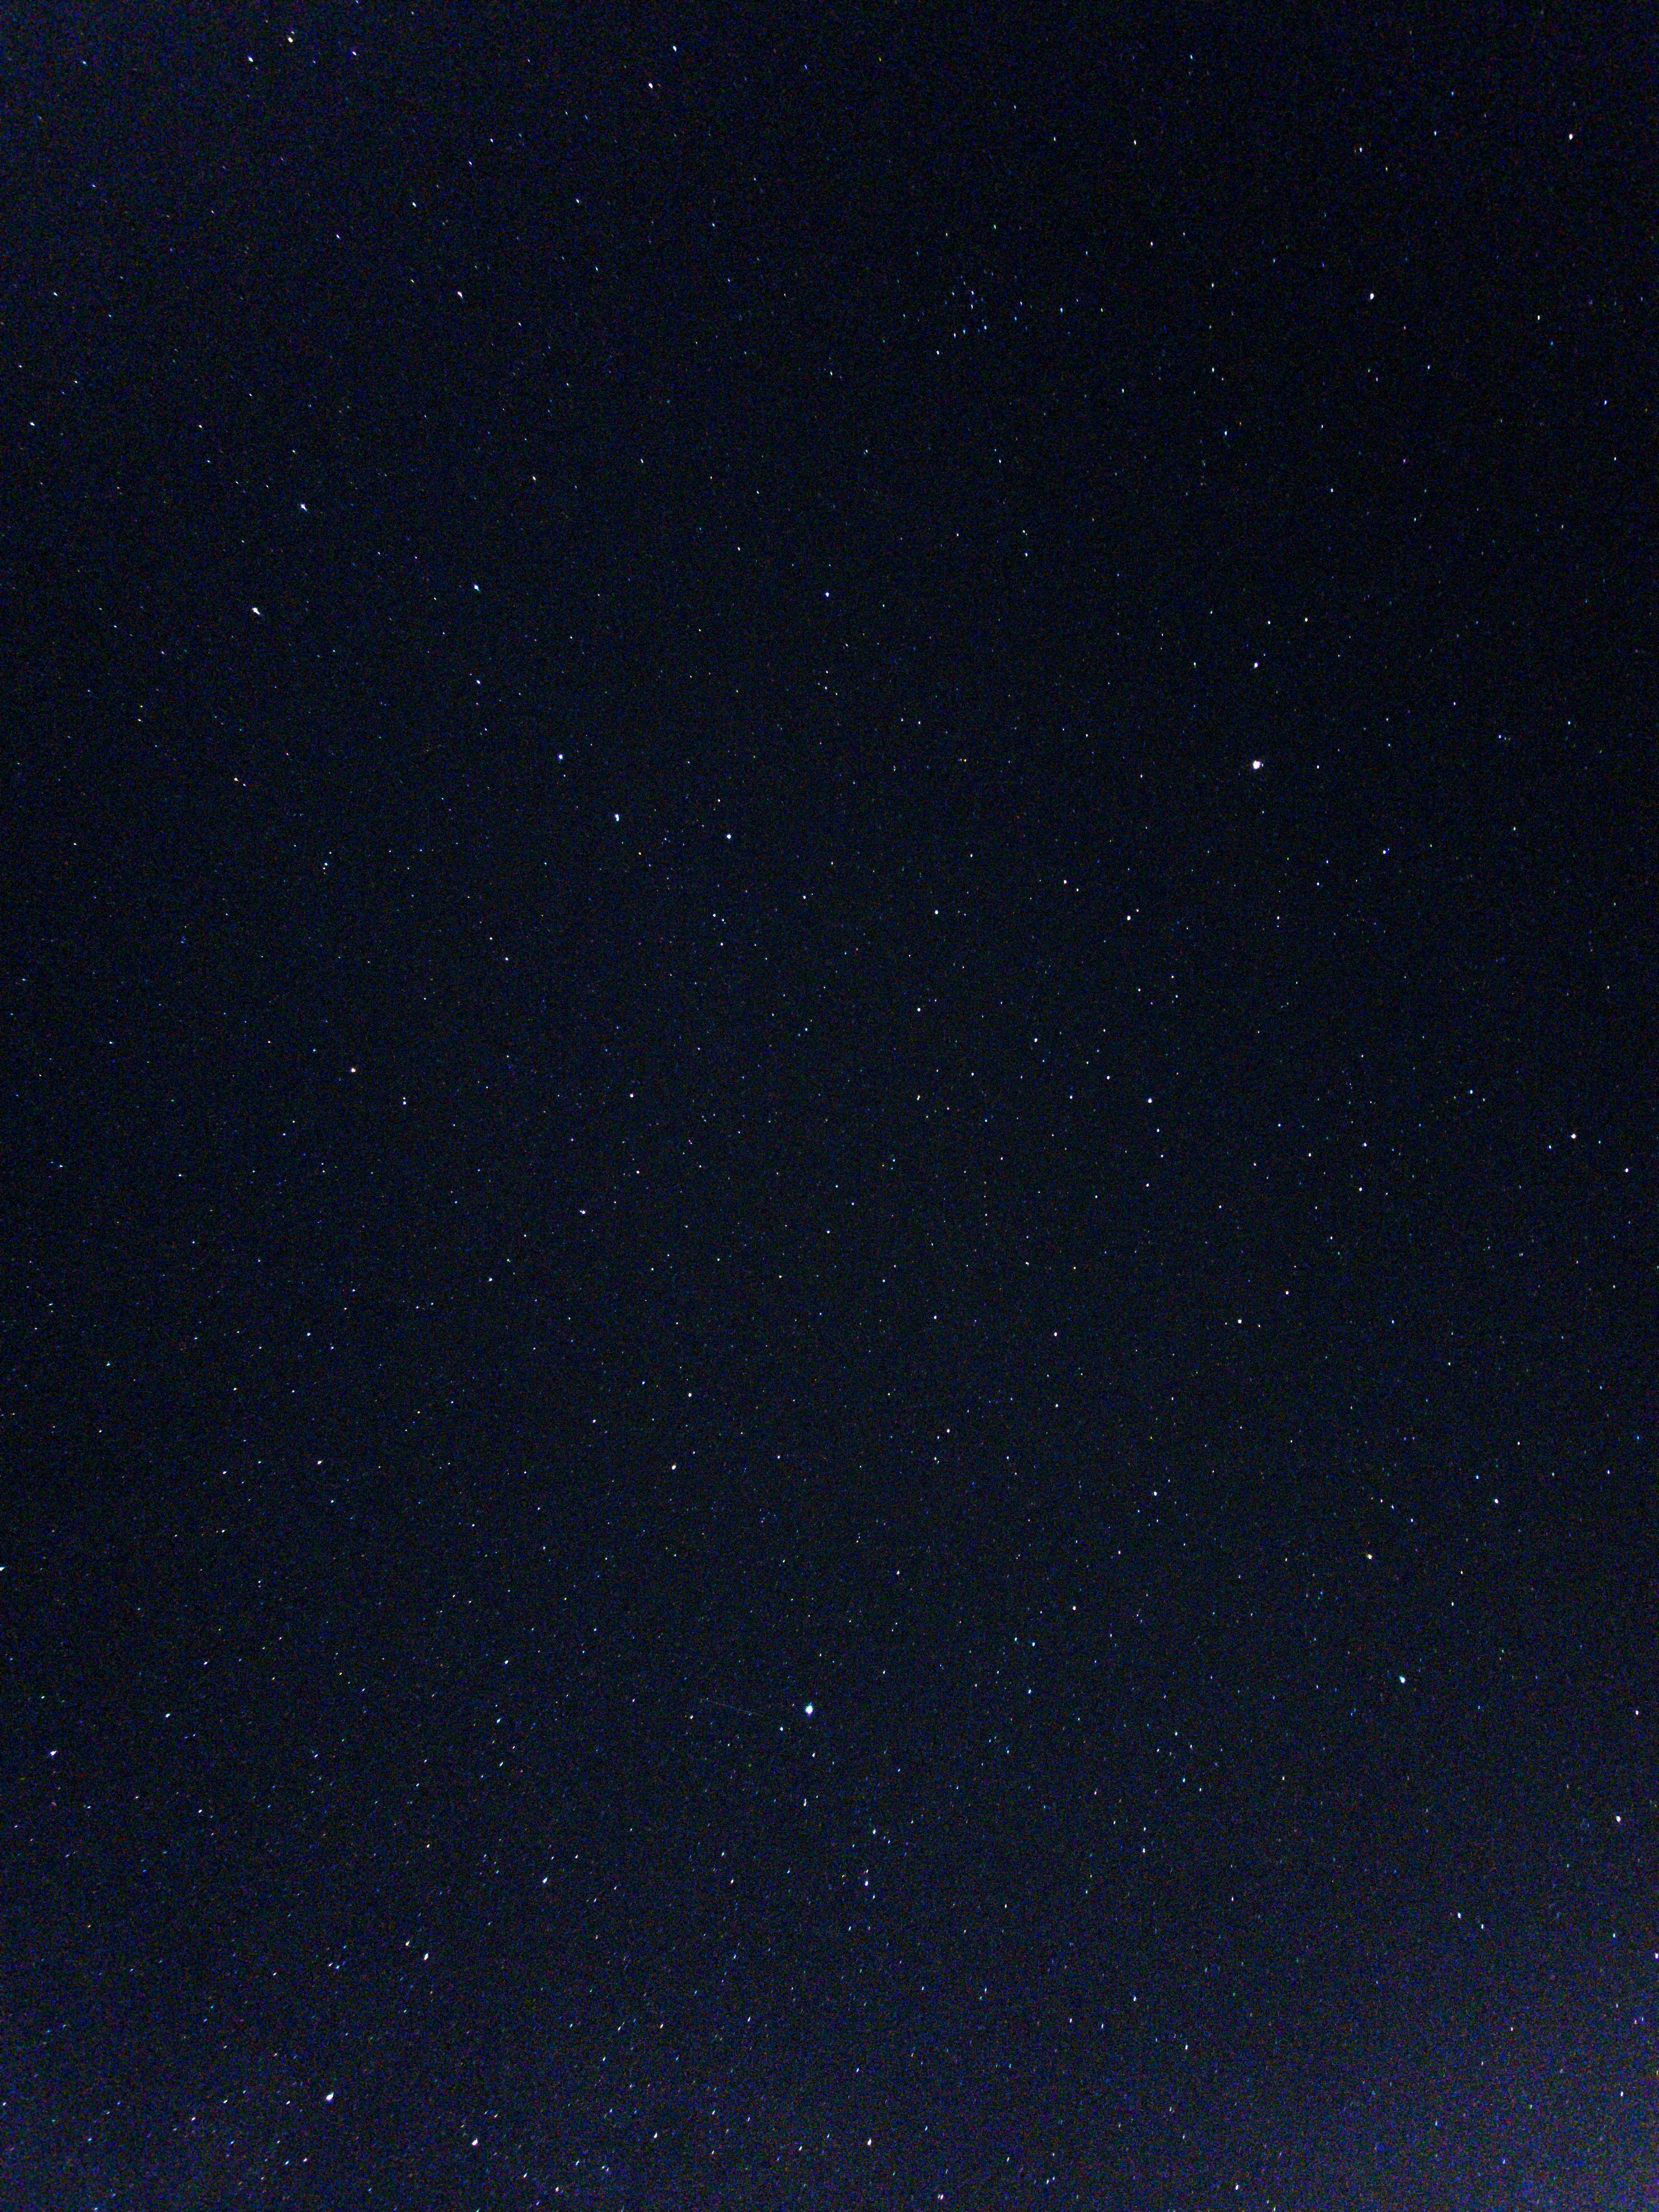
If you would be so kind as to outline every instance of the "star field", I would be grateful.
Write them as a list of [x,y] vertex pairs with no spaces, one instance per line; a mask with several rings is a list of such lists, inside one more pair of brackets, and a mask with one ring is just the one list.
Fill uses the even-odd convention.
[[416,2207],[1191,2212],[1648,2205],[1659,2185],[1656,2055],[1651,436],[1652,52],[1614,23],[1006,14],[338,9],[47,16],[18,31],[5,99],[12,479],[7,508],[6,1377],[0,1420],[0,2208]]

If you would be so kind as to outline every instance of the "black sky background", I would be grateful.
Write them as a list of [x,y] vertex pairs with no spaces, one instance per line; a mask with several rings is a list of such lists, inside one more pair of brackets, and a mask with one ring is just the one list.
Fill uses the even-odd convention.
[[1368,14],[607,10],[46,10],[5,34],[5,326],[17,407],[4,525],[8,1182],[0,1609],[5,1816],[0,1853],[0,2205],[1572,2206],[1655,2202],[1653,1641],[1652,40],[1616,11]]

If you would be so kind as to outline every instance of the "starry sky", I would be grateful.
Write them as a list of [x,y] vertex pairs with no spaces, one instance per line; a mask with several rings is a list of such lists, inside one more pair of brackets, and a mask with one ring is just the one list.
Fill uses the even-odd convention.
[[0,1412],[0,2209],[1087,2212],[1650,2207],[1659,2203],[1656,1730],[1652,369],[1656,50],[1633,12],[1016,9],[343,6],[166,5],[27,10],[7,30],[4,356],[14,402],[4,514],[4,1383]]

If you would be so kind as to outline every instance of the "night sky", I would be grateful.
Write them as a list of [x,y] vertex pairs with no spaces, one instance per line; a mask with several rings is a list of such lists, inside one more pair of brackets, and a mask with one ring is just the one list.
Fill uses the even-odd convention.
[[1659,50],[1633,11],[976,9],[220,5],[17,10],[3,55],[3,1121],[0,1430],[0,2208],[640,2212],[1449,2212],[1659,2205],[1659,1509],[1656,1510],[1654,399]]

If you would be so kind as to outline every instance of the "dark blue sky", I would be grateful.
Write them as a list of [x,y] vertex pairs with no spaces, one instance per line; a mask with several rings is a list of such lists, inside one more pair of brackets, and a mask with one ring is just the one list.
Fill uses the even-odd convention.
[[1652,530],[1653,52],[1620,19],[1015,10],[951,25],[908,11],[217,10],[49,11],[15,33],[4,97],[14,465],[6,507],[8,1247],[0,1495],[0,2206],[1010,2208],[1636,2207],[1655,2189]]

